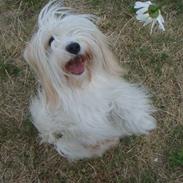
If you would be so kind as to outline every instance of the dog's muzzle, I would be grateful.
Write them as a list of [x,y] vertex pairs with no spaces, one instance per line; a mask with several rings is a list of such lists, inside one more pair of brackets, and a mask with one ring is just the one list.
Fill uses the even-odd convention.
[[66,72],[76,75],[80,75],[84,72],[85,68],[85,57],[81,55],[77,55],[79,56],[76,56],[70,60],[66,63],[65,68]]

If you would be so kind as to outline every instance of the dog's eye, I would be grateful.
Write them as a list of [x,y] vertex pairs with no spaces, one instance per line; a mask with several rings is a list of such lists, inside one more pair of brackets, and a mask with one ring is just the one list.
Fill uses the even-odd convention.
[[54,38],[55,37],[51,36],[48,42],[48,45],[51,46],[51,44],[54,40]]

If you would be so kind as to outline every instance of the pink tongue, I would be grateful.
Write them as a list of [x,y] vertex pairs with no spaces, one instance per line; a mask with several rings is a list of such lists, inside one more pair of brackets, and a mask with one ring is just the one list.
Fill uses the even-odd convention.
[[84,71],[84,64],[82,60],[82,59],[77,58],[71,61],[66,64],[66,70],[71,73],[74,74],[78,75],[83,73]]

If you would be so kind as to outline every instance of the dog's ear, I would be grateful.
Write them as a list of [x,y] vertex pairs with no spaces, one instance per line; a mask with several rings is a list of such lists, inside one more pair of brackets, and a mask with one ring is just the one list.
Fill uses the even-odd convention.
[[42,89],[43,87],[43,92],[45,97],[46,103],[50,106],[56,106],[56,105],[58,101],[58,95],[55,90],[53,86],[50,77],[49,79],[49,75],[46,71],[45,66],[42,62],[38,60],[39,58],[39,57],[34,55],[32,46],[29,43],[24,51],[24,57],[27,62],[35,73],[37,77],[39,82],[40,82]]
[[119,64],[116,57],[108,46],[104,45],[103,45],[102,49],[103,59],[103,67],[105,71],[115,76],[119,76],[122,75],[123,71],[123,70]]

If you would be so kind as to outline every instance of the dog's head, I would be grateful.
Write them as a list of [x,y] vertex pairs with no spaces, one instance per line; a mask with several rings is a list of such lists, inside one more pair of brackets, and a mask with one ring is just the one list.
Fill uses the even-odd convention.
[[62,7],[61,3],[55,0],[47,4],[42,10],[39,15],[38,22],[38,30],[34,34],[30,42],[25,49],[24,56],[26,60],[36,73],[48,99],[54,100],[55,96],[58,95],[58,91],[61,88],[68,87],[73,88],[86,86],[92,79],[95,74],[100,74],[104,73],[114,75],[119,75],[120,69],[112,53],[108,47],[106,38],[103,34],[97,27],[94,22],[95,22],[96,17],[92,15],[78,14],[69,8]]

